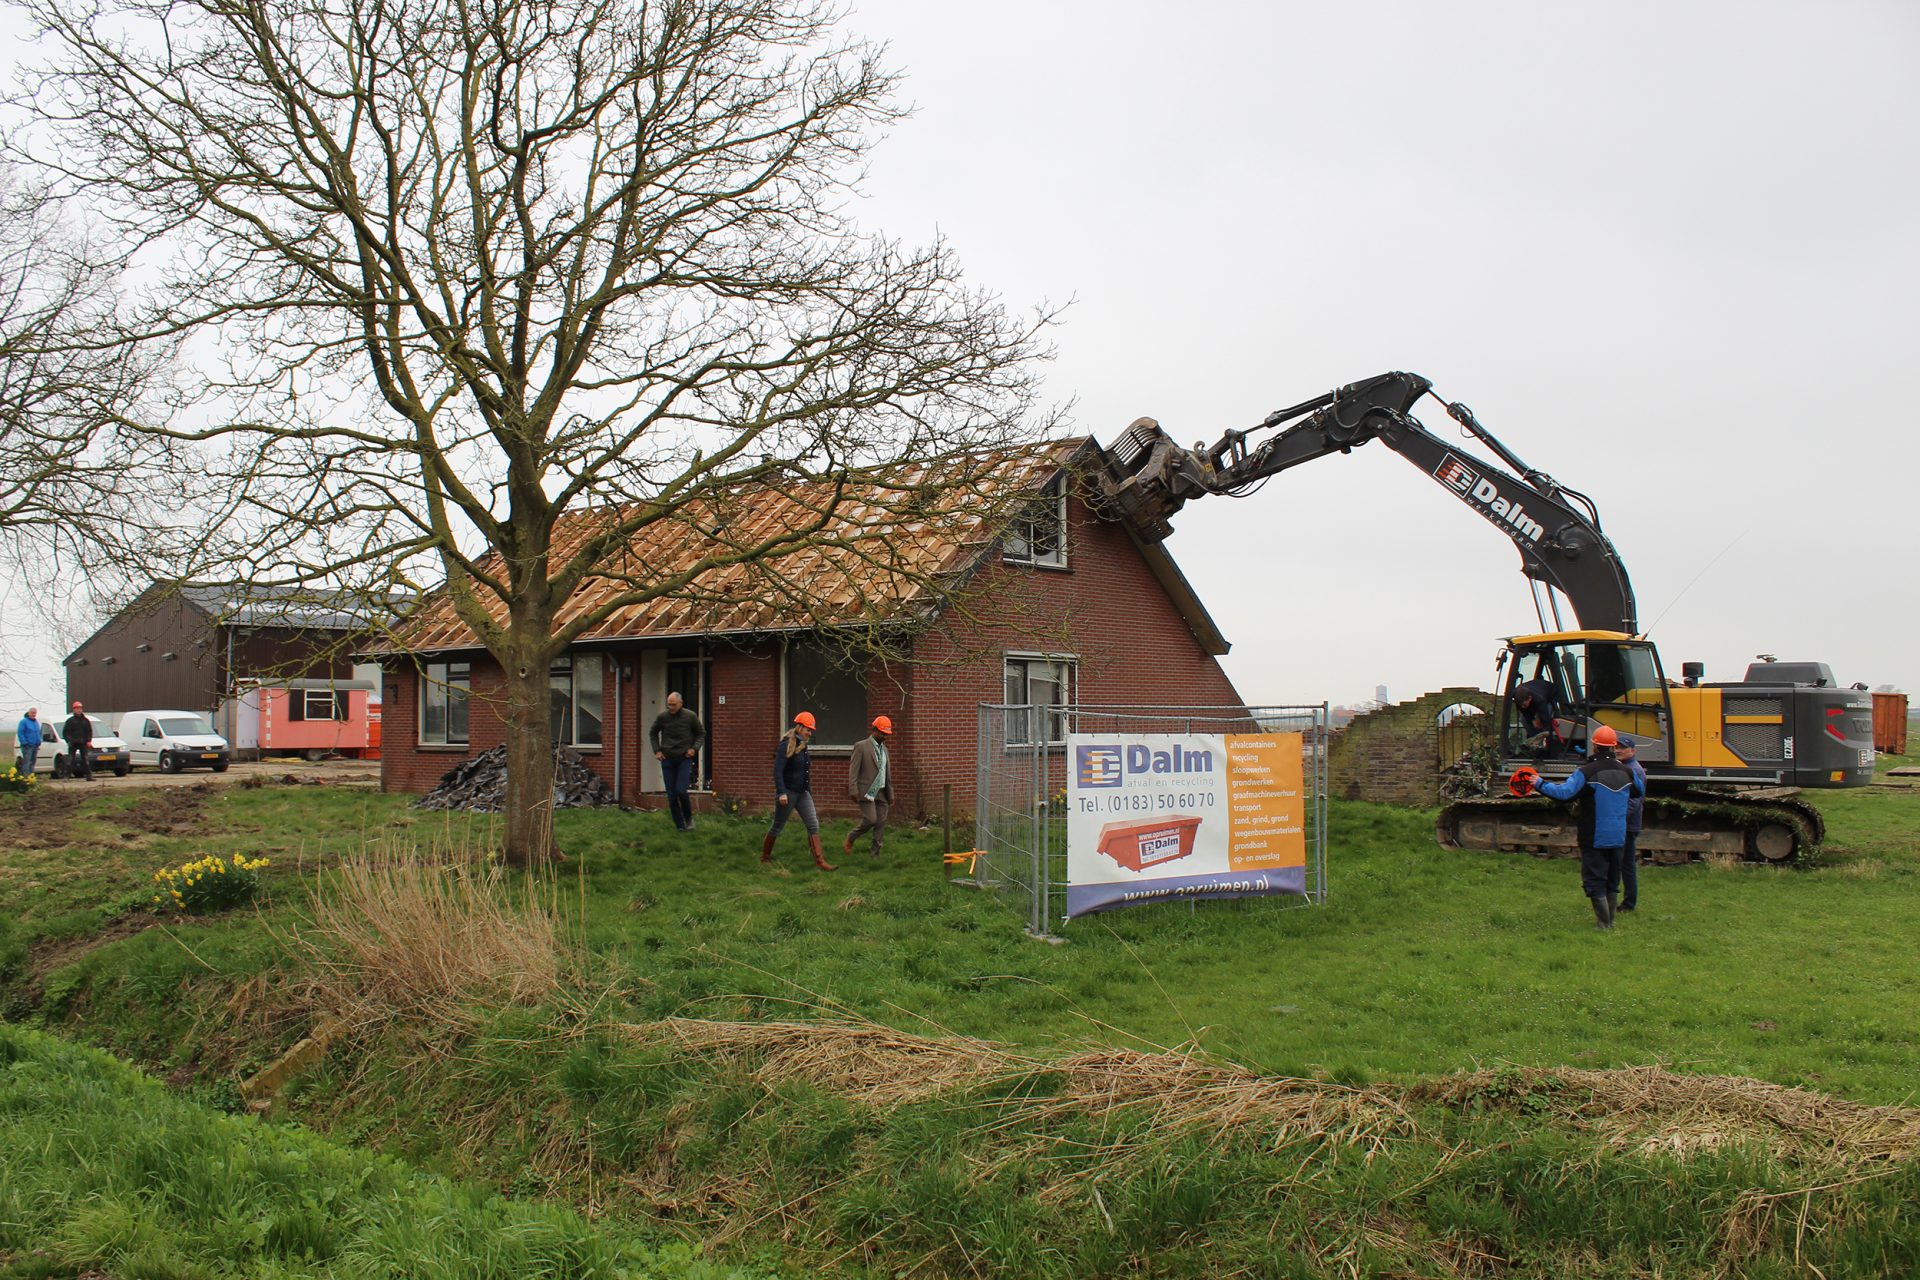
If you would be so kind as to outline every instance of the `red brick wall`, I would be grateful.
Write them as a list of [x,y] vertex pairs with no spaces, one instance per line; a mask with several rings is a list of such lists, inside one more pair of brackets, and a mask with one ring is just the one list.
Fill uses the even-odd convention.
[[[1158,583],[1138,550],[1120,526],[1096,519],[1077,502],[1069,502],[1068,568],[1050,569],[1011,565],[990,570],[979,584],[987,595],[1002,602],[989,619],[961,621],[921,642],[920,663],[911,671],[913,755],[904,765],[896,800],[937,812],[943,784],[953,784],[956,813],[970,813],[977,767],[978,704],[1004,702],[1004,657],[1011,651],[1069,654],[1077,658],[1076,702],[1086,704],[1242,705],[1242,700],[1216,659],[1207,653]],[[1056,752],[1055,777],[1064,781],[1064,753]]]
[[[943,785],[952,784],[955,814],[970,814],[977,761],[978,703],[1004,701],[1004,656],[1010,651],[1075,655],[1080,703],[1240,705],[1241,699],[1215,658],[1205,652],[1125,532],[1071,501],[1067,568],[993,565],[974,579],[969,602],[919,641],[912,663],[875,664],[868,674],[868,715],[891,715],[897,724],[893,758],[895,809],[902,819],[939,813]],[[772,746],[786,727],[777,639],[741,647],[717,645],[711,655],[712,705],[710,711],[712,798],[737,797],[756,813],[772,808]],[[469,753],[418,748],[417,678],[409,665],[388,672],[382,759],[384,789],[422,793]],[[638,722],[636,682],[607,679],[603,726],[612,742],[615,689],[624,700],[621,800],[656,808],[662,797],[638,790],[646,724]],[[498,670],[486,657],[475,655],[470,726],[473,754],[499,744]],[[850,814],[846,752],[815,751],[813,771],[815,802],[824,814]],[[612,748],[586,758],[612,784]],[[622,658],[638,670],[637,652]]]

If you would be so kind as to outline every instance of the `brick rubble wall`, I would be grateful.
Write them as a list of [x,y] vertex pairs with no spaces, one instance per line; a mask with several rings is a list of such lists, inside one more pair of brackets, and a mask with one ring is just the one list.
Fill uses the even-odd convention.
[[1438,712],[1455,703],[1469,703],[1490,712],[1496,704],[1493,695],[1469,687],[1447,688],[1360,716],[1332,736],[1329,747],[1329,787],[1332,797],[1425,807],[1439,803]]

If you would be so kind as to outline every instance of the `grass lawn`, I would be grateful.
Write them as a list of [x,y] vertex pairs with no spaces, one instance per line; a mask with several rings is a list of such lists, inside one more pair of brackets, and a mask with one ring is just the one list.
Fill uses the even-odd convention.
[[[1910,979],[1920,898],[1920,790],[1888,786],[1821,796],[1829,843],[1810,866],[1643,868],[1640,911],[1596,933],[1572,863],[1438,850],[1429,813],[1336,802],[1330,816],[1328,904],[1294,909],[1272,901],[1155,905],[1071,922],[1063,947],[1028,940],[1009,905],[942,877],[938,832],[896,831],[883,862],[831,852],[843,869],[817,874],[792,830],[772,870],[758,864],[759,821],[709,816],[683,835],[658,814],[565,811],[556,822],[568,863],[532,890],[576,942],[567,996],[538,1006],[481,1010],[459,1026],[390,1027],[363,1034],[295,1084],[288,1114],[437,1169],[713,1237],[771,1266],[791,1249],[826,1270],[986,1274],[1336,1274],[1361,1257],[1414,1274],[1476,1274],[1449,1239],[1543,1274],[1683,1274],[1726,1250],[1744,1194],[1858,1175],[1742,1138],[1648,1154],[1599,1135],[1561,1091],[1593,1069],[1663,1066],[1684,1077],[1739,1076],[1870,1106],[1913,1106],[1920,991]],[[115,1050],[214,1104],[312,1025],[297,998],[301,964],[286,944],[322,868],[357,850],[484,845],[490,820],[415,813],[399,798],[322,787],[227,789],[0,802],[0,966],[10,1014]],[[751,1055],[713,1059],[624,1034],[664,1020],[865,1019],[907,1036],[981,1038],[1044,1062],[1091,1051],[1197,1048],[1206,1061],[1354,1088],[1414,1115],[1423,1138],[1369,1161],[1222,1136],[1048,1111],[1031,1118],[1042,1160],[995,1125],[1006,1086],[971,1087],[877,1111],[815,1086],[772,1084]],[[273,857],[267,909],[141,929],[152,871],[210,851]],[[1873,1197],[1907,1195],[1875,1174],[1818,1235],[1832,1274],[1886,1274],[1900,1255]],[[1798,1274],[1792,1237],[1759,1229],[1734,1252],[1741,1274]],[[1214,1239],[1224,1215],[1277,1213],[1302,1235]],[[1158,1156],[1098,1174],[1084,1161],[1124,1129]],[[1312,1183],[1280,1211],[1269,1202],[1305,1168]],[[1090,1231],[1073,1249],[1047,1249],[1047,1232]],[[1070,1073],[1026,1078],[1021,1090],[1055,1092]],[[1447,1199],[1443,1171],[1482,1191]],[[1433,1079],[1478,1070],[1450,1094]],[[1578,1188],[1605,1202],[1598,1227]]]

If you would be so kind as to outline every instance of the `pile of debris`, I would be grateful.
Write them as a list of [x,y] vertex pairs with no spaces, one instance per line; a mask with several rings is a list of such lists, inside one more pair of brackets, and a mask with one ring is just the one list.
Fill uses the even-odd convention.
[[[419,808],[493,813],[503,810],[507,780],[506,749],[502,745],[458,765],[442,777],[436,786],[415,804]],[[587,764],[578,752],[566,747],[555,747],[553,793],[555,808],[598,807],[617,806],[615,793]]]

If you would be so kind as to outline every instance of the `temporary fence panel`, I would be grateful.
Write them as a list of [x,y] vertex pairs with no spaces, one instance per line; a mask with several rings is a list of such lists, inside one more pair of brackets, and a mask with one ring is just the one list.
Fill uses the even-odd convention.
[[[1029,932],[1046,938],[1073,915],[1139,902],[1281,893],[1293,904],[1324,902],[1326,894],[1327,705],[1246,707],[1160,705],[1044,706],[981,704],[979,714],[974,883],[1006,896],[1024,914]],[[1157,752],[1166,777],[1127,778],[1130,747],[1144,774],[1152,774]],[[1211,784],[1172,768],[1207,764]],[[1089,749],[1078,773],[1070,741]],[[1295,752],[1299,779],[1292,783]]]

